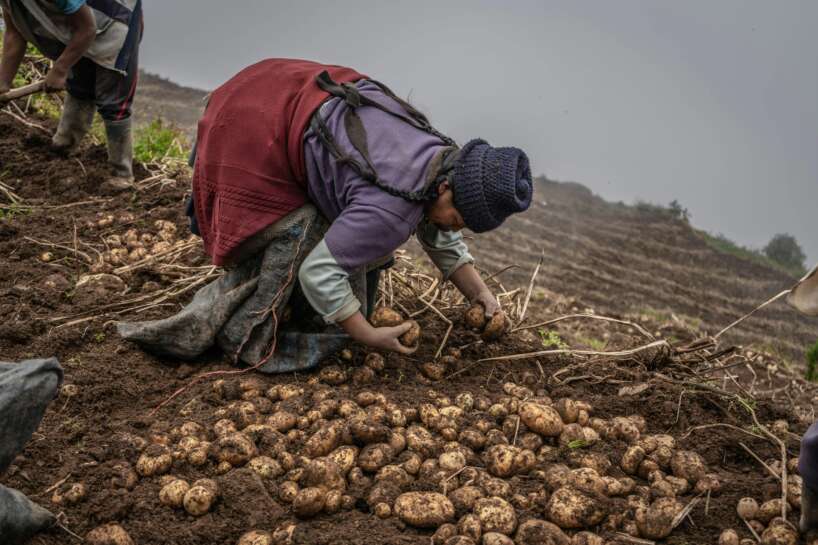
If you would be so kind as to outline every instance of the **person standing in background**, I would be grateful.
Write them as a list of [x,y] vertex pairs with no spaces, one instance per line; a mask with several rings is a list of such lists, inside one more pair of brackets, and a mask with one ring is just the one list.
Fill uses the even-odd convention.
[[54,62],[45,79],[46,91],[68,91],[57,131],[52,140],[55,147],[69,153],[75,149],[90,129],[95,111],[99,112],[105,124],[109,162],[113,174],[105,183],[105,190],[121,191],[133,186],[133,154],[131,112],[138,76],[138,50],[143,30],[141,0],[0,0],[5,26],[2,59],[0,63],[0,94],[8,91],[24,57],[29,42]]

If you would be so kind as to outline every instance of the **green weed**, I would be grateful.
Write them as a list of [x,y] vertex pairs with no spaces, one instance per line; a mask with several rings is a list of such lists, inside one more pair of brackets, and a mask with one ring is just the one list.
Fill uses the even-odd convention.
[[585,440],[581,439],[577,439],[577,440],[570,441],[567,445],[569,449],[574,449],[583,448],[588,446],[588,442]]
[[185,160],[187,156],[185,138],[181,130],[159,118],[146,125],[136,129],[134,140],[134,156],[136,160],[145,163],[153,163],[160,162],[170,159]]
[[538,330],[541,338],[542,346],[545,348],[552,348],[560,350],[568,349],[568,344],[563,341],[559,334],[553,331]]

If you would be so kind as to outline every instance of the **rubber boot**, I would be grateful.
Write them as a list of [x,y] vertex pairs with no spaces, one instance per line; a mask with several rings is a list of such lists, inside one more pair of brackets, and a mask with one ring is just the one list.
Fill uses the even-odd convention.
[[57,149],[70,153],[76,150],[80,143],[91,127],[96,108],[93,101],[80,100],[69,94],[67,94],[57,130],[52,139],[52,145]]
[[113,171],[113,176],[103,183],[103,188],[111,192],[119,192],[132,188],[134,179],[133,174],[133,156],[132,125],[131,118],[114,121],[105,120],[108,155],[108,162]]
[[802,484],[801,499],[801,509],[800,528],[803,533],[818,530],[818,492],[809,487],[805,484]]

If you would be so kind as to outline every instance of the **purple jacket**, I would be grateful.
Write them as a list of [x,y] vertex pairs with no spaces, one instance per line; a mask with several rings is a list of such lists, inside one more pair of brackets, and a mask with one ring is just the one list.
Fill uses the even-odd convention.
[[[360,177],[349,166],[339,164],[310,128],[304,135],[305,157],[309,198],[331,223],[324,239],[302,264],[299,275],[304,293],[314,308],[330,322],[341,321],[357,311],[360,305],[353,296],[348,284],[348,274],[391,254],[417,232],[421,244],[446,277],[463,264],[473,261],[459,233],[444,233],[424,221],[423,203],[411,202],[389,194]],[[429,165],[434,157],[447,146],[438,138],[374,107],[361,107],[356,110],[366,129],[370,155],[379,177],[387,183],[401,190],[416,191],[424,186]],[[348,105],[340,98],[331,98],[318,111],[343,152],[363,161],[347,137],[343,119]],[[401,106],[384,94],[375,84],[364,80],[356,85],[362,94],[397,112],[403,112]]]

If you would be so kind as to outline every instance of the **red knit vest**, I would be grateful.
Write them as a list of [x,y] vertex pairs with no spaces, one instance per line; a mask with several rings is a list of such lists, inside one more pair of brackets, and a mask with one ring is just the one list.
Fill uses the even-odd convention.
[[246,240],[306,203],[306,171],[304,161],[303,136],[312,115],[329,95],[317,86],[314,78],[325,69],[337,83],[358,81],[367,77],[349,68],[291,59],[267,59],[244,69],[212,93],[206,110],[198,125],[196,157],[192,182],[196,218],[206,251],[216,266],[230,263],[232,253]]

